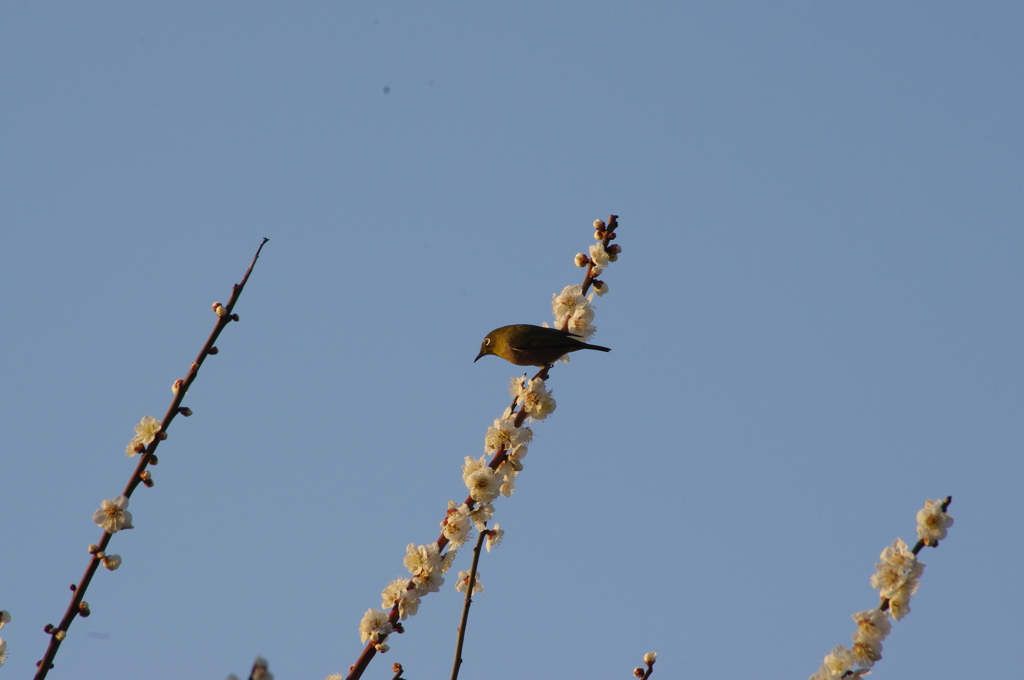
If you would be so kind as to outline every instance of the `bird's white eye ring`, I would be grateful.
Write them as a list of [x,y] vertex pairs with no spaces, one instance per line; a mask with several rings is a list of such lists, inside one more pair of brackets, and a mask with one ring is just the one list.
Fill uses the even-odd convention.
[[489,338],[485,338],[485,345],[489,345],[491,341],[491,339]]

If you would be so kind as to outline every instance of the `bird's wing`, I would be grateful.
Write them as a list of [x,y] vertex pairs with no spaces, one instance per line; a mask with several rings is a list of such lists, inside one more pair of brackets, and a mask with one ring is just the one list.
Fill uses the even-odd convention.
[[514,345],[512,345],[512,349],[518,351],[522,350],[526,351],[540,349],[567,347],[575,347],[582,343],[575,337],[581,337],[567,331],[551,328],[544,328],[544,332],[529,340],[522,340]]

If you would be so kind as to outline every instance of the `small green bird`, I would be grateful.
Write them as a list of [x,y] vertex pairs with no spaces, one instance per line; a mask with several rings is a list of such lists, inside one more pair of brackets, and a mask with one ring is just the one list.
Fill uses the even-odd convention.
[[496,355],[516,365],[545,367],[552,364],[565,354],[583,349],[590,349],[608,352],[609,348],[588,344],[576,339],[581,336],[573,334],[568,331],[524,324],[501,327],[489,333],[482,342],[480,352],[474,361],[486,355]]

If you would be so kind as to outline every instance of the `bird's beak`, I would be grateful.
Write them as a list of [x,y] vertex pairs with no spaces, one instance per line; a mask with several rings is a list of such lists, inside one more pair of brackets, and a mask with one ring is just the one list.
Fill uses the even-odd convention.
[[485,352],[481,351],[479,355],[474,359],[474,363],[480,358],[485,355]]

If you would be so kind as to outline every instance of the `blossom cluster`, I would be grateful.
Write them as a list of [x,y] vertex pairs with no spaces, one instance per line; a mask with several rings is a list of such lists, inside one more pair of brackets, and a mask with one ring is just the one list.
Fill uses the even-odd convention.
[[[810,676],[810,680],[838,680],[842,678],[856,678],[868,674],[875,662],[881,659],[882,643],[891,630],[890,618],[899,622],[910,610],[909,601],[918,588],[924,565],[902,539],[897,539],[883,550],[871,580],[871,586],[879,591],[883,604],[877,609],[863,611],[852,616],[858,627],[854,634],[852,647],[837,645],[826,657],[818,672]],[[923,545],[937,545],[937,541],[946,537],[946,529],[953,524],[953,518],[944,512],[948,502],[927,500],[925,507],[917,513],[918,533]]]
[[943,501],[937,501],[927,500],[925,506],[917,514],[917,535],[924,545],[937,546],[938,541],[945,539],[947,535],[947,530],[954,522],[953,518],[945,512]]
[[880,555],[880,562],[876,564],[876,571],[871,578],[872,587],[878,590],[882,599],[888,602],[889,615],[896,620],[900,620],[910,611],[909,600],[919,587],[919,579],[923,572],[925,565],[917,559],[917,555],[912,551],[902,539],[897,538],[892,545],[885,548]]
[[[579,252],[575,257],[574,262],[578,267],[589,267],[584,285],[566,286],[561,293],[553,295],[552,309],[555,321],[555,327],[567,330],[587,341],[595,334],[593,299],[594,295],[603,296],[608,292],[608,284],[598,278],[610,263],[617,261],[621,248],[618,244],[608,245],[616,236],[617,220],[613,218],[608,224],[601,220],[594,221],[595,237],[598,242],[590,246],[588,255]],[[588,295],[583,295],[589,281],[593,286],[593,291]],[[568,358],[563,356],[562,360],[568,362]]]
[[527,381],[519,377],[513,377],[510,384],[510,391],[514,400],[519,404],[531,421],[543,420],[555,410],[556,402],[543,379],[536,377]]
[[581,285],[571,285],[564,288],[561,293],[553,295],[552,307],[556,328],[563,328],[587,341],[596,333],[596,328],[593,324],[595,313],[591,304],[593,299],[594,293],[584,296]]
[[437,543],[418,546],[412,543],[407,546],[407,551],[404,563],[412,577],[407,578],[401,577],[392,581],[382,592],[382,610],[370,608],[364,615],[360,623],[360,636],[362,642],[372,641],[377,652],[386,652],[390,648],[385,643],[387,636],[396,629],[390,618],[389,610],[395,609],[399,618],[403,620],[417,613],[422,596],[432,592],[438,592],[444,581],[444,575],[450,567],[455,555],[454,549],[443,553]]

